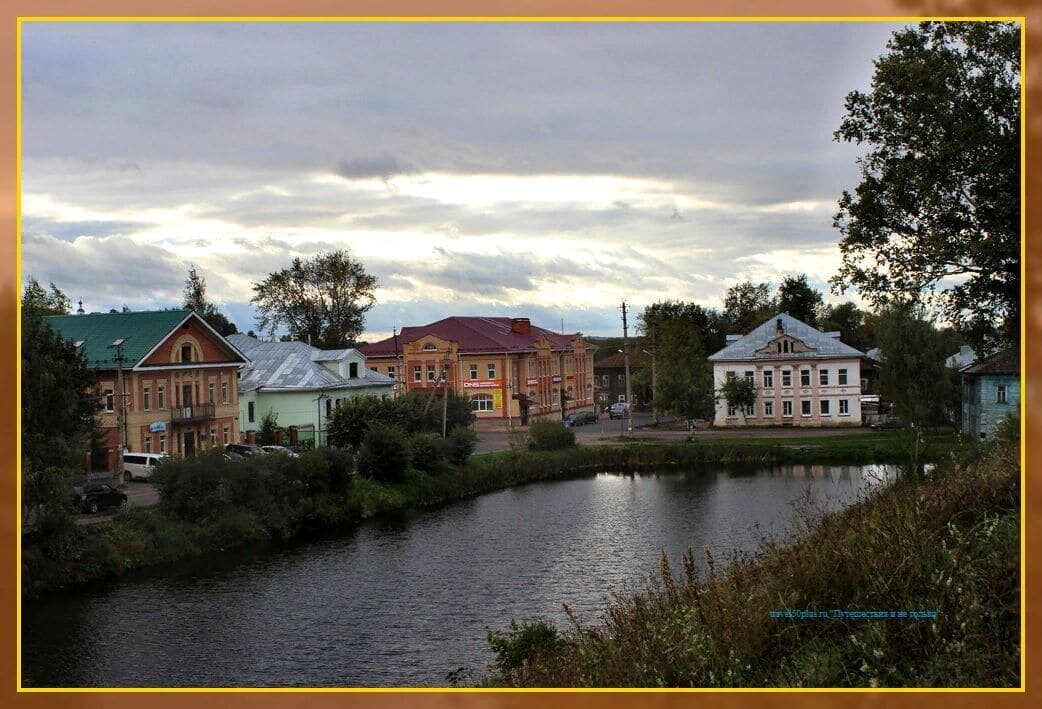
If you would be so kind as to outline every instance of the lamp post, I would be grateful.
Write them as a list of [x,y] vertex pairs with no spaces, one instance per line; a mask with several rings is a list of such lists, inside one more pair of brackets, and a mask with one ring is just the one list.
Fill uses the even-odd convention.
[[119,393],[120,405],[117,423],[117,431],[119,442],[116,474],[117,478],[123,474],[124,461],[124,451],[129,437],[126,413],[126,402],[125,381],[123,373],[123,365],[124,361],[123,348],[126,338],[118,338],[109,345],[110,348],[115,348],[116,352],[114,359],[117,365],[117,379],[119,383]]
[[657,407],[656,364],[656,359],[654,350],[650,351],[646,350],[642,350],[642,352],[651,356],[652,370],[652,403],[654,424],[657,426],[659,422]]

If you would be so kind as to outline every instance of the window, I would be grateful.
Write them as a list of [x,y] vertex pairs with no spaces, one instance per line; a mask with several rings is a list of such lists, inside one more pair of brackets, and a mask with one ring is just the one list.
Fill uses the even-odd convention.
[[210,428],[209,432],[210,440],[210,445],[216,445],[217,436],[216,433],[216,428]]
[[437,346],[433,343],[427,342],[429,343],[424,344],[422,350],[426,352],[430,352],[437,351]]
[[839,402],[839,415],[844,416],[849,414],[849,401],[845,399],[841,399]]
[[753,383],[755,374],[754,371],[745,371],[744,374],[745,379],[746,379],[751,383]]
[[158,386],[157,391],[157,408],[161,410],[165,408],[165,386]]
[[190,344],[185,344],[181,346],[181,362],[183,363],[192,362],[192,348]]
[[493,411],[493,399],[491,395],[485,394],[479,394],[472,397],[472,410],[476,412],[488,412]]
[[152,452],[152,435],[146,435],[144,442],[144,452],[148,453]]
[[766,417],[773,417],[774,413],[773,412],[773,401],[763,401],[764,415]]
[[552,404],[557,405],[560,400],[560,395],[559,390],[555,388],[552,391]]
[[782,402],[783,406],[783,416],[792,418],[793,414],[792,401],[787,400]]
[[626,398],[625,394],[622,394],[618,395],[618,401],[621,403],[625,403],[626,399]]
[[472,381],[478,379],[478,364],[469,364],[469,377]]
[[216,384],[212,382],[208,384],[208,403],[213,404],[216,400]]
[[725,375],[727,381],[735,379],[736,375],[736,371],[727,371]]
[[388,366],[387,370],[387,374],[391,379],[396,378],[396,367],[394,366]]
[[823,416],[827,416],[831,415],[831,409],[829,400],[820,400],[820,414]]
[[229,427],[225,426],[222,431],[222,436],[223,444],[225,445],[229,444],[230,440],[230,431]]
[[847,376],[847,369],[843,368],[838,369],[837,376],[839,385],[847,385],[848,381]]
[[489,363],[487,366],[488,379],[496,379],[496,363]]
[[996,403],[1003,404],[1007,403],[1007,385],[997,385],[996,390]]
[[743,414],[746,418],[754,415],[754,406],[743,406]]
[[247,414],[248,422],[255,422],[255,402],[251,401],[247,405]]
[[728,404],[727,411],[727,417],[735,417],[737,414],[737,410],[734,405]]
[[805,417],[811,416],[811,400],[801,400],[801,415]]
[[782,386],[787,388],[792,386],[792,374],[791,370],[782,370]]
[[151,391],[150,387],[143,387],[143,410],[150,410],[151,406]]
[[422,367],[419,365],[415,365],[413,368],[413,378],[414,382],[422,382]]
[[162,433],[159,437],[159,452],[164,453],[166,452],[166,436]]
[[436,378],[436,369],[435,365],[427,365],[427,380],[433,382]]
[[228,382],[221,382],[221,392],[222,404],[229,404],[229,389]]
[[328,418],[332,414],[332,410],[333,400],[328,397],[325,401],[325,414]]
[[618,384],[622,385],[625,383],[625,379],[624,374],[618,374],[617,377]]
[[829,383],[829,372],[826,368],[819,371],[819,384],[822,386],[827,386]]
[[773,388],[773,370],[763,370],[763,388]]
[[112,389],[106,389],[103,391],[104,409],[107,412],[114,412],[114,394]]
[[800,378],[802,387],[809,387],[811,384],[811,374],[809,369],[800,370]]

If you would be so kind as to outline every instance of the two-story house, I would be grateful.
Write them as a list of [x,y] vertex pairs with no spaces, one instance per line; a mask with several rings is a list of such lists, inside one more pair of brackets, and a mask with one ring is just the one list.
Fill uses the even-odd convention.
[[840,332],[822,332],[785,313],[774,316],[745,335],[728,335],[726,347],[707,358],[713,363],[715,388],[718,392],[728,377],[745,377],[753,382],[757,393],[755,406],[743,411],[730,405],[722,398],[717,401],[714,422],[716,426],[771,425],[792,426],[860,426],[862,421],[860,401],[862,379],[861,366],[866,354],[840,341]]
[[235,441],[239,435],[237,382],[239,368],[248,363],[245,355],[191,310],[79,314],[46,317],[49,327],[84,351],[90,367],[99,373],[98,392],[103,407],[97,417],[105,445],[108,449],[107,470],[117,469],[120,444],[128,451],[173,453],[190,456],[198,450]]

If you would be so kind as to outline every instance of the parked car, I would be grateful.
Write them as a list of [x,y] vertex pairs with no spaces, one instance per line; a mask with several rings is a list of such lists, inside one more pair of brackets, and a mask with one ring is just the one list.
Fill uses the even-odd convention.
[[103,509],[114,507],[126,507],[129,501],[126,494],[106,484],[86,484],[74,486],[73,505],[83,512],[90,513],[95,513]]
[[615,402],[609,408],[609,419],[622,418],[626,416],[629,409],[628,404],[624,402]]
[[253,444],[240,444],[234,443],[225,445],[225,453],[233,460],[265,454],[264,449],[260,446]]
[[591,411],[579,411],[568,414],[564,420],[566,426],[574,426],[583,425],[589,423],[595,423],[599,420],[597,414]]
[[265,453],[273,453],[285,455],[296,458],[299,457],[296,452],[286,447],[279,445],[262,445],[261,448]]
[[873,430],[878,430],[882,431],[889,430],[896,430],[905,428],[905,424],[900,418],[890,418],[888,419],[871,424],[870,428]]
[[157,464],[168,456],[164,453],[137,453],[125,452],[123,456],[123,480],[129,482],[135,479],[148,479]]

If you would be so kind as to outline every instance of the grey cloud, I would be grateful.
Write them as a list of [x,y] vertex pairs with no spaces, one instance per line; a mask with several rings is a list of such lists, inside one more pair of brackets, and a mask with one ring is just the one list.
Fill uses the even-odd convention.
[[352,159],[339,162],[335,170],[336,174],[349,179],[374,178],[388,179],[394,175],[408,174],[416,172],[415,168],[391,156],[378,156]]
[[29,233],[46,234],[59,240],[70,241],[82,236],[108,236],[118,234],[123,234],[136,231],[146,225],[143,221],[61,221],[27,216],[23,221],[23,232]]

